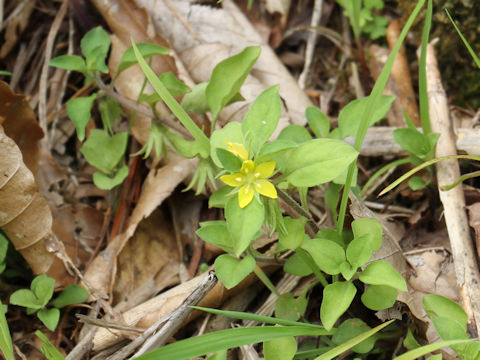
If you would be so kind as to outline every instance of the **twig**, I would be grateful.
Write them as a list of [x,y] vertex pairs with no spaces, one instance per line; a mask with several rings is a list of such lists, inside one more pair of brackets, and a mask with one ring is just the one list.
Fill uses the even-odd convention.
[[184,127],[168,118],[157,118],[151,109],[145,106],[137,104],[136,102],[127,98],[116,92],[105,84],[100,78],[97,78],[96,81],[97,86],[102,90],[109,96],[115,100],[121,105],[130,109],[142,115],[147,117],[154,118],[168,127],[175,130],[189,140],[194,139],[191,135]]
[[138,347],[142,344],[144,345],[134,354],[133,358],[137,357],[147,352],[163,345],[174,332],[182,325],[184,321],[193,310],[188,306],[195,305],[215,286],[217,279],[214,272],[210,271],[206,277],[183,302],[179,307],[166,317],[162,318],[146,330],[137,338],[129,344],[113,355],[107,358],[107,360],[121,360],[129,356]]
[[[305,54],[305,62],[303,70],[299,77],[298,81],[300,88],[304,90],[306,88],[310,85],[311,81],[311,76],[315,46],[317,38],[317,32],[310,30],[309,35],[307,42]],[[311,22],[312,27],[318,26],[320,22],[322,14],[322,10],[323,0],[315,0],[313,12]]]
[[[476,330],[476,337],[480,332],[480,289],[478,285],[480,281],[480,275],[475,256],[475,252],[470,234],[467,216],[465,210],[465,202],[462,186],[458,186],[448,191],[439,191],[441,200],[444,208],[445,220],[450,240],[454,262],[457,281],[463,306],[468,316],[472,328]],[[442,84],[433,45],[429,44],[427,48],[427,86],[431,125],[432,132],[441,133],[436,148],[436,157],[456,154],[455,137],[449,115],[447,99]],[[457,160],[452,159],[436,163],[436,170],[439,187],[451,184],[460,177],[460,172]]]
[[68,7],[69,0],[64,0],[57,13],[50,29],[46,42],[45,57],[40,78],[39,101],[38,115],[39,117],[39,124],[46,136],[41,141],[41,143],[44,148],[48,148],[50,139],[47,135],[47,104],[46,106],[47,96],[48,72],[55,38],[59,30],[61,24],[66,14]]

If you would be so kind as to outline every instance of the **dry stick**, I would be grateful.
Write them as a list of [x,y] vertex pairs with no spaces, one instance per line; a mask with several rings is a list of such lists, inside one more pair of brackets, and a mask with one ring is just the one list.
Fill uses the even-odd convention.
[[55,38],[58,32],[60,26],[66,14],[68,7],[68,0],[64,0],[57,14],[56,15],[49,32],[46,43],[45,57],[40,78],[39,101],[38,116],[39,114],[39,124],[44,132],[45,136],[41,141],[41,143],[44,148],[48,148],[49,144],[49,139],[47,129],[47,108],[46,104],[47,100],[47,89],[48,77],[49,63],[50,61]]
[[[216,274],[211,270],[206,277],[181,304],[181,305],[170,314],[162,318],[146,330],[137,338],[129,344],[113,355],[107,358],[107,360],[121,360],[126,358],[138,347],[143,344],[143,346],[134,354],[133,358],[159,347],[163,345],[168,339],[184,322],[187,317],[193,310],[189,306],[198,304],[209,291],[214,287],[217,282]],[[164,323],[165,325],[161,327]]]
[[[462,186],[458,186],[448,191],[439,191],[444,210],[444,216],[450,240],[456,273],[457,283],[459,288],[463,306],[468,316],[470,324],[478,337],[480,322],[480,275],[475,257],[475,252],[469,230],[468,220],[465,210],[465,202]],[[456,154],[455,137],[449,115],[447,100],[441,81],[433,46],[429,44],[427,48],[427,89],[428,93],[431,127],[432,131],[441,134],[436,147],[436,157]],[[460,177],[460,172],[457,160],[453,159],[436,163],[436,170],[439,187],[449,185]]]
[[[313,63],[313,58],[315,46],[317,38],[317,31],[313,30],[309,30],[309,36],[307,42],[305,54],[305,61],[304,68],[298,79],[299,86],[303,90],[309,86],[311,82],[311,75]],[[315,0],[312,18],[311,21],[311,26],[315,27],[319,25],[321,19],[322,13],[323,0]]]
[[116,92],[105,84],[100,78],[97,78],[96,81],[97,86],[102,90],[110,97],[117,101],[121,105],[130,109],[142,115],[147,117],[154,118],[168,127],[178,132],[184,137],[189,140],[193,139],[192,135],[182,126],[174,121],[164,117],[160,118],[156,118],[152,110],[146,106],[137,104],[135,101],[131,100]]

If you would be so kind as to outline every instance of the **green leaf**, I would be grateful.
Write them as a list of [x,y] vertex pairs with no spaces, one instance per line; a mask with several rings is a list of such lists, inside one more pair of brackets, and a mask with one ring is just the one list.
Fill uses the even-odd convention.
[[260,54],[261,50],[260,47],[251,46],[246,48],[240,53],[224,60],[215,66],[206,89],[206,94],[207,102],[212,113],[212,129],[220,112],[237,93],[245,80]]
[[407,334],[403,342],[403,346],[408,350],[410,350],[418,348],[421,346],[417,341],[414,336],[411,328],[409,326],[407,333]]
[[122,184],[128,175],[129,170],[128,166],[124,165],[114,174],[113,178],[100,172],[95,172],[93,175],[93,182],[99,189],[104,190],[110,190],[119,185]]
[[383,228],[381,223],[377,219],[373,218],[361,218],[353,221],[351,225],[353,232],[355,238],[359,238],[363,235],[370,235],[373,247],[373,251],[378,251],[381,247],[383,232]]
[[326,330],[331,330],[335,323],[339,318],[349,307],[355,296],[357,289],[351,282],[342,282],[338,281],[326,286],[323,291],[323,296],[320,314],[321,321]]
[[51,308],[53,309],[42,309],[38,311],[37,315],[38,317],[47,328],[51,331],[55,331],[56,327],[58,324],[60,317],[60,310],[56,308]]
[[362,334],[355,337],[327,352],[321,355],[313,360],[328,360],[332,359],[337,356],[352,348],[356,345],[367,339],[393,322],[395,320],[390,320]]
[[293,186],[302,187],[310,187],[325,183],[334,179],[344,171],[358,156],[358,152],[349,145],[342,141],[331,139],[313,139],[301,145],[292,152],[288,160],[286,171],[287,179]]
[[249,275],[254,269],[256,265],[255,259],[249,255],[246,256],[242,259],[238,259],[227,254],[223,254],[216,258],[214,265],[216,274],[218,278],[224,285],[228,289],[233,288]]
[[257,155],[256,159],[261,162],[269,161],[273,159],[277,156],[287,151],[296,147],[297,145],[296,143],[290,140],[282,139],[278,140],[278,139],[271,142],[265,143],[262,147]]
[[424,178],[422,178],[418,176],[415,176],[408,180],[408,186],[414,191],[422,189],[426,187],[427,185],[423,179]]
[[190,92],[185,95],[182,100],[181,105],[187,112],[199,114],[203,114],[210,110],[207,101],[206,94],[206,90],[208,83],[204,82],[195,85]]
[[97,97],[96,92],[88,97],[80,97],[71,99],[67,101],[66,106],[66,110],[68,115],[73,122],[76,128],[77,133],[77,137],[82,141],[85,137],[85,128],[91,116],[91,110],[93,103]]
[[453,301],[443,296],[435,294],[430,294],[424,296],[422,300],[423,304],[428,316],[433,320],[437,317],[447,317],[457,321],[463,328],[465,332],[467,330],[468,318],[465,312],[462,307]]
[[43,307],[49,302],[52,297],[54,291],[55,281],[53,278],[51,278],[44,274],[37,276],[33,279],[30,287],[32,291],[35,295],[40,301]]
[[284,271],[287,273],[298,276],[307,276],[313,273],[311,269],[302,259],[296,252],[295,254],[294,254],[288,258],[284,265]]
[[111,42],[109,37],[107,33],[100,27],[96,27],[88,32],[81,40],[81,49],[86,61],[88,69],[97,70],[106,73],[108,72],[108,68],[105,64],[106,57],[108,53],[110,46]]
[[210,195],[208,203],[208,207],[211,208],[211,207],[224,208],[229,197],[228,195],[235,189],[231,187],[226,185],[218,189]]
[[287,232],[279,231],[279,241],[282,246],[287,249],[294,250],[301,245],[305,237],[305,226],[307,222],[306,218],[302,216],[298,218],[294,219],[288,216],[284,217],[284,224]]
[[306,297],[302,295],[296,298],[295,299],[292,293],[285,293],[280,296],[277,300],[275,306],[275,316],[282,319],[288,320],[295,321],[304,315],[308,304]]
[[292,360],[297,350],[297,343],[294,337],[285,337],[265,342],[263,343],[263,349],[265,360]]
[[66,360],[63,356],[48,339],[41,331],[37,330],[35,334],[43,343],[40,348],[40,349],[45,356],[48,360]]
[[229,231],[234,243],[234,254],[239,255],[245,251],[253,240],[263,224],[265,214],[264,205],[255,199],[243,209],[239,207],[238,200],[235,196],[227,201],[225,209],[225,217]]
[[302,248],[306,250],[312,257],[315,262],[322,271],[330,275],[335,275],[340,273],[340,266],[345,260],[345,251],[341,246],[334,242],[330,240],[315,238],[304,242]]
[[40,309],[45,305],[42,305],[42,301],[38,299],[32,291],[27,289],[21,289],[14,292],[10,297],[10,304],[21,306],[28,308],[36,309]]
[[160,81],[162,82],[172,95],[173,96],[180,96],[185,94],[189,92],[190,88],[184,83],[178,79],[177,78],[171,71],[163,73],[159,76]]
[[7,71],[3,70],[0,70],[0,76],[9,76],[13,75],[12,72]]
[[330,128],[330,122],[327,116],[317,107],[309,106],[306,110],[306,118],[309,125],[312,131],[317,138],[324,138],[328,137]]
[[407,291],[406,283],[404,279],[395,269],[391,264],[385,261],[377,260],[370,263],[366,268],[359,276],[359,278],[363,283],[371,285],[386,285],[394,288],[401,291]]
[[369,285],[362,295],[361,298],[362,303],[368,308],[374,310],[381,310],[389,308],[394,304],[397,297],[398,292],[395,288],[385,285]]
[[[340,345],[357,336],[372,329],[360,319],[356,318],[352,318],[344,321],[337,329],[332,338],[332,342],[336,345]],[[363,354],[367,353],[372,350],[377,339],[377,336],[371,336],[357,345],[351,348],[351,350],[357,353]]]
[[120,132],[110,137],[106,131],[97,129],[92,129],[87,140],[80,149],[81,152],[89,163],[103,172],[109,174],[114,170],[123,158],[125,153],[128,140],[128,132]]
[[349,281],[353,276],[356,272],[357,268],[352,266],[349,262],[345,261],[340,266],[340,271],[342,275],[345,279],[347,281]]
[[280,116],[282,104],[279,94],[279,86],[277,85],[267,89],[260,94],[250,108],[242,123],[242,130],[247,140],[246,143],[248,144],[247,148],[251,153],[256,154],[273,133],[277,126]]
[[416,129],[403,128],[393,130],[393,136],[395,141],[403,148],[410,153],[415,155],[421,158],[427,155],[431,151],[430,143],[429,139],[423,134]]
[[[350,136],[356,136],[360,125],[360,118],[359,114],[365,113],[369,100],[369,96],[352,101],[341,110],[338,117],[338,126],[342,138]],[[376,102],[374,108],[375,110],[370,118],[367,126],[369,127],[385,117],[395,98],[394,96],[382,95]]]
[[85,62],[83,58],[79,56],[75,55],[64,55],[52,59],[49,64],[50,66],[68,70],[83,72],[87,71]]
[[199,237],[203,240],[216,246],[217,246],[226,252],[234,252],[233,241],[228,230],[227,225],[225,221],[218,220],[216,221],[209,221],[200,223],[200,228],[196,232]]
[[[450,340],[463,340],[469,339],[465,329],[463,327],[459,322],[451,318],[447,317],[435,317],[432,321],[436,330],[440,336],[441,339],[445,341]],[[466,345],[461,345],[451,346],[457,353],[462,352]]]
[[227,140],[228,140],[234,143],[244,144],[244,140],[243,135],[241,128],[241,124],[237,122],[229,122],[224,128],[214,131],[211,136],[210,141],[210,155],[213,161],[218,167],[222,168],[222,164],[217,154],[217,149],[221,149],[228,150]]
[[138,357],[137,360],[183,360],[226,349],[234,348],[243,345],[267,341],[290,336],[311,336],[323,334],[326,331],[322,329],[314,329],[310,327],[296,326],[281,327],[273,326],[265,326],[263,327],[238,328],[222,330],[195,337],[193,337],[173,343]]
[[6,308],[3,304],[0,304],[0,350],[5,358],[7,360],[14,360],[15,358],[13,351],[13,346],[11,337],[7,321],[5,316]]
[[346,257],[348,261],[354,269],[356,269],[366,264],[371,257],[373,253],[372,239],[372,235],[366,234],[359,237],[354,238],[347,247],[346,252]]
[[287,140],[292,142],[296,144],[302,144],[312,139],[312,137],[308,131],[304,126],[293,124],[294,125],[289,125],[284,128],[280,133],[277,138],[279,140]]
[[51,303],[51,305],[57,308],[62,308],[69,305],[78,304],[85,302],[88,299],[89,295],[86,289],[81,286],[76,284],[73,284],[66,287]]
[[347,168],[349,164],[357,158],[358,152],[354,150],[351,146],[340,140],[328,139],[313,139],[301,145],[293,151],[288,159],[287,167],[285,171],[287,175],[287,179],[293,186],[302,187],[302,186],[309,187],[325,183],[336,178],[339,175]]
[[180,136],[170,131],[165,131],[165,135],[170,142],[172,147],[181,155],[187,158],[194,158],[203,151],[202,145],[196,141],[191,141],[187,140]]
[[9,245],[9,241],[7,237],[5,236],[1,230],[0,231],[0,267],[3,267],[3,269],[0,269],[0,274],[2,273],[6,266],[5,261],[6,258]]
[[[168,55],[168,49],[162,46],[150,43],[138,43],[137,46],[140,53],[143,58],[148,58],[152,57],[156,55]],[[117,76],[124,70],[129,67],[138,63],[134,52],[133,47],[129,47],[123,54],[117,71]]]
[[100,111],[102,121],[105,129],[107,129],[110,134],[114,134],[114,127],[117,120],[121,117],[122,113],[119,103],[112,98],[108,97],[102,98],[98,101],[98,107]]
[[242,160],[229,151],[221,148],[216,148],[216,150],[217,156],[223,168],[228,171],[233,172],[237,172],[241,169],[242,165]]
[[227,360],[227,350],[223,350],[219,351],[214,354],[213,355],[206,358],[208,360]]

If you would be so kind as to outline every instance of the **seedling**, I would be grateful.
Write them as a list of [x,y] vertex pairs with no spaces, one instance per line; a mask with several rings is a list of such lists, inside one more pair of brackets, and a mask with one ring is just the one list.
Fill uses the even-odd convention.
[[14,292],[10,297],[10,304],[25,307],[28,315],[35,314],[49,330],[54,331],[60,319],[60,308],[75,304],[81,303],[87,300],[88,296],[88,292],[82,287],[75,284],[67,286],[56,298],[52,300],[54,289],[55,280],[43,274],[34,278],[29,289],[21,289]]

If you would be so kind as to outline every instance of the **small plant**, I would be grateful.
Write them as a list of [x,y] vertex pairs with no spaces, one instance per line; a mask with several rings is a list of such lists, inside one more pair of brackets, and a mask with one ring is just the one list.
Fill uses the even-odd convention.
[[384,5],[384,0],[336,0],[343,7],[345,14],[349,20],[354,33],[355,38],[359,38],[362,33],[367,34],[374,40],[386,35],[386,27],[389,20],[377,14],[376,11],[383,9]]
[[67,286],[56,298],[52,300],[54,289],[55,280],[43,274],[34,278],[29,289],[21,289],[14,292],[10,297],[10,304],[25,307],[28,315],[35,314],[49,330],[54,331],[60,319],[60,309],[66,306],[84,302],[88,297],[88,292],[82,287],[75,284]]

